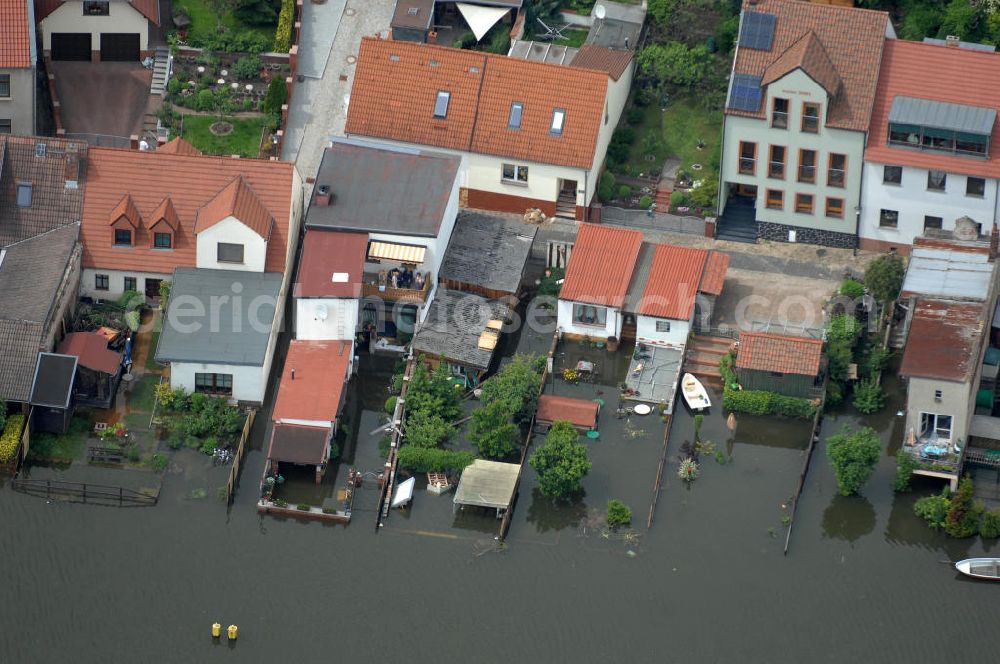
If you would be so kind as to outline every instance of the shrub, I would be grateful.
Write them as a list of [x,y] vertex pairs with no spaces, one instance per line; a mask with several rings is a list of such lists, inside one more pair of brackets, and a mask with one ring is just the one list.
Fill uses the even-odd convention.
[[280,114],[281,108],[287,101],[288,94],[286,85],[284,80],[279,77],[275,77],[270,81],[263,101],[262,108],[263,112],[271,114]]
[[448,441],[455,432],[455,427],[448,421],[438,414],[421,411],[417,411],[407,416],[405,428],[405,436],[409,445],[424,448],[434,448]]
[[841,283],[840,290],[840,295],[854,299],[858,299],[864,295],[864,285],[856,280],[848,278]]
[[681,462],[678,468],[678,477],[685,482],[691,482],[699,477],[700,471],[698,463],[691,458],[684,458]]
[[421,473],[429,472],[460,471],[473,462],[475,458],[472,453],[463,451],[459,452],[437,448],[419,448],[411,446],[406,446],[399,449],[398,456],[399,465],[408,470]]
[[931,528],[936,530],[945,527],[945,522],[950,508],[950,501],[947,486],[941,494],[923,497],[917,500],[914,505],[914,513],[919,517],[925,520]]
[[984,510],[982,506],[975,503],[974,498],[974,487],[971,478],[965,476],[959,483],[958,489],[952,498],[944,526],[945,531],[949,536],[957,538],[966,538],[977,534],[981,517]]
[[2,435],[0,435],[0,462],[5,463],[9,462],[14,456],[19,446],[25,423],[25,417],[20,414],[15,414],[6,419]]
[[985,538],[995,538],[1000,537],[1000,507],[986,512],[983,515],[982,523],[980,525],[980,535]]
[[212,455],[218,447],[218,439],[213,436],[208,436],[202,443],[200,449],[201,452],[207,455]]
[[167,456],[160,454],[154,454],[150,460],[150,466],[156,471],[161,471],[167,468],[169,462]]
[[276,5],[279,4],[268,0],[236,0],[233,12],[234,16],[244,23],[249,25],[268,26],[273,25],[277,17]]
[[740,390],[728,388],[724,389],[723,404],[727,410],[755,415],[771,415],[807,419],[812,418],[815,414],[817,406],[812,402],[803,398],[785,396],[777,393],[763,390]]
[[840,494],[844,496],[855,494],[871,476],[881,453],[881,446],[877,435],[873,429],[866,427],[856,432],[845,427],[840,433],[830,437],[827,442],[827,454],[834,468]]
[[633,128],[626,126],[617,128],[613,133],[611,140],[611,142],[621,143],[627,146],[631,146],[634,142],[637,134]]
[[640,199],[639,204],[640,207],[646,209],[650,208],[652,206],[653,200],[651,196],[647,195],[643,195]]
[[898,451],[896,458],[897,464],[895,480],[893,486],[895,492],[906,492],[910,490],[910,485],[913,471],[919,468],[919,463],[914,456],[903,451]]
[[619,199],[626,199],[630,197],[632,192],[631,187],[627,184],[623,184],[619,186],[617,194]]
[[217,103],[217,99],[214,93],[208,89],[204,89],[199,91],[197,96],[196,107],[198,111],[212,111],[216,109]]
[[879,345],[871,349],[871,350],[864,359],[861,369],[863,375],[868,376],[872,376],[881,371],[886,367],[893,352],[888,349]]
[[203,412],[208,404],[209,397],[205,393],[195,392],[190,395],[190,408],[192,412],[197,413]]
[[598,196],[601,201],[606,203],[614,199],[616,181],[615,180],[615,175],[606,169],[601,176],[598,187]]
[[609,527],[613,528],[622,525],[627,525],[631,523],[632,515],[632,510],[624,503],[616,499],[613,499],[608,501],[607,510],[607,522]]
[[273,50],[278,53],[288,53],[290,49],[295,7],[295,0],[282,0],[281,10],[278,19],[278,23],[275,35]]
[[171,282],[167,280],[160,281],[159,289],[159,293],[161,300],[161,307],[166,311],[166,304],[170,294]]
[[311,511],[311,505],[303,503],[296,504],[296,508],[301,511]]
[[853,403],[855,408],[862,413],[867,414],[871,414],[881,410],[885,401],[885,396],[881,387],[877,381],[873,377],[858,382],[854,389],[854,399]]
[[173,95],[177,94],[180,90],[181,86],[180,81],[176,77],[172,77],[167,84],[167,90],[168,94]]
[[391,415],[394,414],[397,405],[398,397],[394,395],[389,397],[386,401],[384,405],[385,412]]
[[853,347],[857,340],[862,328],[860,323],[852,315],[840,314],[832,316],[827,328],[827,337],[829,342],[843,342],[847,343]]
[[133,445],[128,448],[127,456],[130,462],[136,463],[140,461],[141,457],[141,453],[138,446]]
[[538,475],[538,482],[541,493],[547,497],[559,499],[568,498],[580,492],[582,488],[581,482],[584,476],[588,474],[592,467],[585,444],[578,443],[579,434],[569,422],[557,421],[552,425],[543,444],[532,453],[529,462]]
[[864,282],[876,300],[883,303],[890,302],[898,296],[905,272],[905,268],[902,257],[895,253],[889,253],[881,256],[870,263],[865,272]]
[[260,58],[256,55],[249,55],[238,60],[232,65],[231,72],[240,80],[251,80],[256,78],[260,75],[261,65]]
[[690,197],[685,191],[673,191],[670,196],[670,205],[675,208],[687,206],[690,202]]
[[641,124],[644,118],[644,112],[640,108],[632,107],[626,113],[626,121],[628,125],[633,126]]
[[710,209],[714,210],[716,206],[718,195],[718,181],[713,177],[706,177],[696,182],[692,188],[690,194],[691,205],[704,210]]

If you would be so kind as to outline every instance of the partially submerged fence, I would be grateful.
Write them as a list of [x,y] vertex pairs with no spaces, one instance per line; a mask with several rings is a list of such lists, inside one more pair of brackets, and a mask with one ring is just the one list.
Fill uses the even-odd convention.
[[126,506],[152,506],[158,502],[159,487],[153,494],[117,486],[70,482],[46,479],[14,479],[11,486],[15,491],[48,499],[58,499],[95,504]]
[[234,453],[233,462],[227,484],[227,505],[232,505],[236,489],[238,484],[241,467],[246,451],[248,438],[249,439],[257,410],[251,409],[248,414],[243,427],[238,445]]

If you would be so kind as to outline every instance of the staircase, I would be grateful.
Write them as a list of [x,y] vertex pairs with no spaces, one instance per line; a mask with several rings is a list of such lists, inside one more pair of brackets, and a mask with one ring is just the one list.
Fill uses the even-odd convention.
[[718,220],[716,232],[716,239],[750,243],[756,243],[758,230],[755,215],[754,200],[748,197],[740,196],[733,196],[728,201],[724,213]]
[[576,219],[576,199],[575,190],[561,190],[556,203],[556,217],[572,219]]
[[719,367],[720,360],[730,349],[735,341],[730,338],[696,335],[691,337],[686,348],[683,370],[694,375],[707,385],[711,385],[722,388],[723,383]]
[[168,47],[164,46],[159,46],[155,48],[155,53],[153,69],[153,75],[151,84],[150,93],[154,95],[163,95],[168,80],[171,74],[172,58]]
[[656,192],[656,196],[654,200],[657,212],[669,212],[670,208],[670,197],[672,193],[671,189],[663,185],[666,183],[662,180],[661,180]]

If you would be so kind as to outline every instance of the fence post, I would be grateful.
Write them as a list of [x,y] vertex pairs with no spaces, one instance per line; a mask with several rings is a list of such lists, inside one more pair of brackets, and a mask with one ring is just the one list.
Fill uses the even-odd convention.
[[123,487],[119,487],[119,501],[120,507],[123,506]]

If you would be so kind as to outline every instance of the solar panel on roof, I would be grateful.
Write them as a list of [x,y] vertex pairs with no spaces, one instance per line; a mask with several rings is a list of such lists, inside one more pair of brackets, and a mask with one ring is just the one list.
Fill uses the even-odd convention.
[[729,109],[751,112],[759,111],[762,95],[761,83],[762,77],[744,74],[737,74],[733,76],[728,105]]
[[776,16],[768,13],[752,11],[746,11],[743,16],[738,44],[746,48],[769,51],[772,46],[776,21]]

